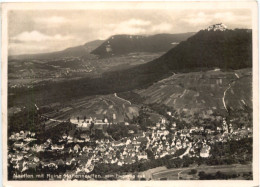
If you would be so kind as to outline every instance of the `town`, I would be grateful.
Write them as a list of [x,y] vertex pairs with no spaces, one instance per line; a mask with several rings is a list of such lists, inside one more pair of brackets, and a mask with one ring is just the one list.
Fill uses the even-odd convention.
[[[75,127],[74,135],[71,131],[64,133],[55,140],[49,138],[44,142],[38,143],[35,132],[27,131],[13,132],[9,138],[9,151],[8,155],[9,165],[11,169],[13,177],[25,174],[34,174],[34,179],[44,173],[45,179],[59,179],[59,177],[50,178],[48,174],[52,174],[61,175],[63,180],[68,180],[77,179],[77,175],[85,175],[84,180],[90,180],[96,177],[106,179],[100,174],[96,174],[95,167],[101,164],[115,165],[118,167],[123,167],[138,163],[143,163],[152,160],[159,160],[167,157],[174,162],[175,159],[192,158],[200,158],[207,159],[212,157],[211,149],[215,144],[229,142],[233,140],[238,141],[244,138],[252,138],[252,128],[244,126],[240,128],[234,128],[230,122],[229,125],[224,117],[221,121],[221,125],[213,129],[209,129],[204,126],[193,126],[189,128],[185,127],[180,129],[178,122],[170,123],[167,119],[163,117],[154,125],[147,126],[146,132],[139,128],[135,128],[128,130],[127,135],[116,141],[112,136],[109,129],[118,125],[111,122],[106,118],[102,119],[79,117],[76,119],[71,119],[69,123]],[[114,173],[113,176],[117,179],[135,179],[134,175],[131,171],[121,174]],[[125,128],[137,125],[126,122],[120,127]],[[167,112],[167,118],[172,117],[172,112]],[[149,180],[142,174],[138,174],[139,178],[143,178]],[[97,137],[97,132],[102,135]],[[104,176],[112,176],[108,174]]]
[[194,180],[256,180],[255,155],[258,151],[252,149],[257,139],[254,125],[258,119],[255,115],[256,104],[252,102],[255,98],[255,72],[253,65],[254,40],[255,33],[251,9],[245,10],[236,3],[234,10],[219,7],[210,10],[202,6],[197,10],[193,7],[191,11],[183,4],[183,10],[179,10],[177,6],[167,6],[167,3],[160,8],[157,3],[153,9],[141,7],[146,3],[141,3],[131,8],[130,4],[121,10],[121,5],[110,9],[86,7],[81,6],[76,10],[49,10],[40,11],[40,9],[21,11],[8,9],[8,27],[6,39],[8,44],[7,65],[4,74],[8,74],[8,80],[3,95],[8,100],[4,103],[7,110],[4,115],[7,148],[5,156],[7,181],[45,181],[82,181],[129,180],[133,181]]

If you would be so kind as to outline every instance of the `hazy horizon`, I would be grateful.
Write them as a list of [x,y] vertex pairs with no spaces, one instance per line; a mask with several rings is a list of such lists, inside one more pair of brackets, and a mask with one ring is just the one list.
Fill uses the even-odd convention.
[[122,10],[116,9],[111,10],[106,10],[20,10],[13,10],[8,12],[8,24],[9,38],[8,55],[30,54],[51,52],[63,50],[67,48],[82,45],[88,42],[100,39],[102,40],[106,39],[112,35],[120,34],[139,35],[150,35],[162,33],[168,33],[172,34],[179,33],[196,32],[213,24],[220,23],[226,24],[229,29],[240,28],[251,28],[251,12],[247,9],[236,9],[214,10],[205,9],[197,10],[189,10],[188,15],[186,10],[177,10],[133,9]]

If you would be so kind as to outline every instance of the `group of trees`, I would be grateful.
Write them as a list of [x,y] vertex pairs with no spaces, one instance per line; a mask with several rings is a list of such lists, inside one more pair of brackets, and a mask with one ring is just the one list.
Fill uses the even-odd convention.
[[195,169],[190,169],[192,170],[188,173],[191,175],[193,175],[197,173],[197,170]]
[[[176,128],[179,129],[190,128],[191,126],[192,125],[181,119],[186,116],[184,115],[187,115],[183,112],[179,114],[178,114],[174,108],[168,106],[163,104],[153,103],[148,105],[150,108],[159,114],[165,117],[169,123],[166,126],[170,132],[171,124],[175,123],[177,124]],[[171,116],[167,114],[167,112],[171,112],[172,114]]]
[[53,143],[58,143],[60,139],[61,139],[63,134],[70,135],[68,134],[74,135],[76,131],[76,125],[69,122],[63,122],[49,129],[45,129],[47,130],[42,129],[36,133],[37,142],[39,143],[43,143],[44,142],[48,139],[51,139]]
[[136,133],[138,132],[138,127],[135,125],[127,125],[129,126],[118,124],[112,124],[114,125],[110,125],[107,129],[107,133],[112,136],[113,139],[115,140],[119,140],[125,137],[129,137],[132,135],[129,132],[129,130],[133,130],[135,134]]
[[[200,171],[198,175],[200,180],[208,180],[221,179],[225,179],[225,180],[239,177],[240,175],[241,174],[235,173],[225,173],[218,171],[214,174],[208,174],[203,171]],[[252,177],[252,173],[251,172],[250,171],[248,175],[250,175],[250,173],[251,173],[251,177]],[[244,175],[242,176],[244,177],[248,174]],[[249,176],[248,178],[250,178]]]
[[44,119],[40,117],[39,111],[33,106],[29,106],[28,108],[25,108],[21,111],[8,117],[8,135],[9,135],[13,132],[18,132],[22,130],[24,131],[27,130],[32,132],[36,132],[40,130],[41,129],[40,125],[44,120]]
[[99,129],[94,129],[90,132],[93,132],[90,134],[90,138],[96,140],[106,139],[107,138],[103,132],[103,130]]
[[237,128],[248,127],[252,128],[253,126],[253,113],[252,108],[251,108],[247,106],[245,104],[243,109],[229,110],[228,115],[227,114],[226,119],[228,124],[232,123],[233,128]]
[[47,118],[42,116],[43,113],[48,112],[49,108],[47,109],[45,108],[38,110],[33,103],[30,103],[24,108],[19,112],[8,117],[8,135],[9,137],[12,133],[16,133],[22,131],[26,131],[35,132],[38,143],[44,142],[45,141],[49,138],[50,138],[54,141],[58,141],[58,140],[64,133],[67,134],[72,131],[75,132],[76,126],[72,124],[69,122],[63,122],[55,125],[54,124],[52,128],[47,129],[45,123],[46,123],[48,119]]
[[145,130],[146,132],[147,127],[152,125],[153,123],[154,125],[154,122],[150,120],[150,117],[145,111],[141,110],[140,109],[139,114],[138,116],[134,116],[131,122],[131,123],[136,124],[138,124],[144,132]]
[[174,123],[178,124],[176,128],[179,129],[189,128],[190,126],[191,125],[185,122],[186,121],[181,120],[181,117],[174,117],[167,114],[167,112],[171,112],[173,114],[171,115],[177,116],[177,112],[171,107],[165,105],[163,104],[153,103],[146,106],[143,106],[139,112],[139,116],[133,117],[131,123],[138,124],[141,128],[141,129],[145,131],[146,130],[148,126],[155,125],[156,122],[151,120],[150,117],[149,111],[153,111],[157,113],[166,118],[168,122],[166,125],[167,130],[172,131],[169,129],[173,126],[170,125]]
[[227,142],[218,142],[213,145],[212,144],[211,151],[212,156],[209,160],[208,164],[215,165],[222,164],[226,164],[241,163],[241,164],[252,161],[252,145],[253,141],[252,138],[244,138],[242,139],[237,141],[235,140],[231,140]]

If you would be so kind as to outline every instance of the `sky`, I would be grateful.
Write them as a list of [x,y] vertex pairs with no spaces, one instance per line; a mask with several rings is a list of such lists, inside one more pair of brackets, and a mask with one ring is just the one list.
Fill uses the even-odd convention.
[[195,32],[206,28],[210,25],[218,23],[224,23],[229,29],[240,28],[251,28],[251,11],[247,9],[206,9],[196,10],[192,9],[188,10],[168,9],[167,10],[159,9],[109,9],[104,10],[100,9],[91,9],[87,10],[10,10],[8,13],[8,51],[9,55],[39,53],[57,51],[71,47],[85,44],[87,42],[99,39],[103,40],[115,34],[149,35],[161,33],[176,33]]

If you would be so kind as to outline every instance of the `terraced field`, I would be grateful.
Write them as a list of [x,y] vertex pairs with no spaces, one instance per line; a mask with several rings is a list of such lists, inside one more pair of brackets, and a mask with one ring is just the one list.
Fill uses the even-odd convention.
[[252,73],[251,69],[245,69],[227,72],[223,72],[218,69],[205,72],[196,72],[175,74],[168,78],[155,83],[147,89],[136,90],[136,93],[145,98],[145,103],[161,103],[174,108],[177,112],[188,112],[192,113],[199,112],[211,113],[216,110],[226,111],[228,107],[232,109],[242,109],[246,105],[252,108]]
[[[91,97],[87,97],[75,100],[68,102],[56,107],[55,111],[43,114],[51,119],[56,120],[64,121],[70,119],[77,119],[78,116],[81,119],[83,119],[85,115],[87,118],[91,117],[93,118],[102,119],[106,116],[111,122],[114,114],[115,114],[116,118],[113,122],[122,122],[128,119],[132,119],[133,117],[138,115],[139,109],[138,105],[134,105],[115,96],[115,94],[111,94],[109,95],[103,95]],[[48,120],[47,124],[53,124],[56,122]]]
[[249,75],[240,78],[232,84],[231,85],[230,89],[227,91],[226,96],[226,103],[228,107],[229,105],[231,109],[235,109],[233,108],[237,106],[237,107],[241,108],[245,105],[251,108],[253,107],[252,104],[252,77],[253,76]]

